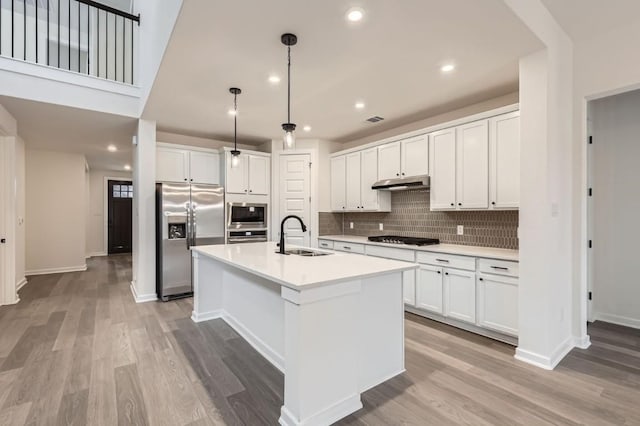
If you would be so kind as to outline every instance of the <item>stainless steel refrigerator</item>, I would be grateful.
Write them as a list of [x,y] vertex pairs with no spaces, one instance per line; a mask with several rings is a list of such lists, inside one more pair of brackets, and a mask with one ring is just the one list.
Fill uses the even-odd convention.
[[158,296],[162,301],[183,297],[187,297],[193,295],[192,278],[192,264],[190,247],[200,245],[224,244],[224,190],[222,186],[182,183],[156,183],[156,287]]

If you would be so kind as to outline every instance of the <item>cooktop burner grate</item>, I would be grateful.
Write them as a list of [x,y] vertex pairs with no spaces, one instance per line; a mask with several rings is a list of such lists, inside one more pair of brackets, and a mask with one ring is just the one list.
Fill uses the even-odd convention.
[[431,245],[440,244],[439,239],[429,238],[409,237],[403,236],[384,235],[380,236],[372,236],[368,237],[368,240],[374,242],[378,242],[394,244],[403,244],[421,246],[427,245]]

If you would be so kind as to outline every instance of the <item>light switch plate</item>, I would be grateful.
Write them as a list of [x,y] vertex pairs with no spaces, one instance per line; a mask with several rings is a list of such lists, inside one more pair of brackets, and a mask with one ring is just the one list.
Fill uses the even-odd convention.
[[384,227],[383,223],[379,223],[379,229],[381,232],[384,228]]
[[354,223],[352,222],[351,221],[349,225],[350,229],[353,229],[354,227]]
[[463,235],[464,233],[464,229],[463,225],[458,225],[457,228],[457,235]]

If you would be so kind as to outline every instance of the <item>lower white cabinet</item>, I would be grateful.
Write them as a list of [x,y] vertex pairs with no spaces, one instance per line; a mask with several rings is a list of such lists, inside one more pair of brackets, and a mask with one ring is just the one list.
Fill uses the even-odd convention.
[[478,310],[478,320],[477,325],[503,333],[514,336],[518,336],[518,278],[482,273],[478,275],[477,282],[478,300],[477,304]]
[[406,305],[415,306],[416,304],[416,271],[413,270],[409,271],[403,271],[403,300]]
[[444,315],[458,320],[472,323],[476,323],[476,294],[475,273],[473,272],[445,268],[443,272],[444,274],[443,282],[444,296]]
[[416,294],[416,302],[415,306],[421,309],[440,314],[444,314],[443,303],[443,268],[435,266],[421,264],[417,271]]

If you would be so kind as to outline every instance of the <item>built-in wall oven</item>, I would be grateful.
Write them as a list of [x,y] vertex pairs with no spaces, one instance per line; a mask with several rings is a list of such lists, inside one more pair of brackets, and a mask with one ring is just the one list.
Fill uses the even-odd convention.
[[267,217],[268,205],[264,203],[228,202],[226,215],[227,219],[227,240],[228,244],[267,241],[268,239],[268,219]]

